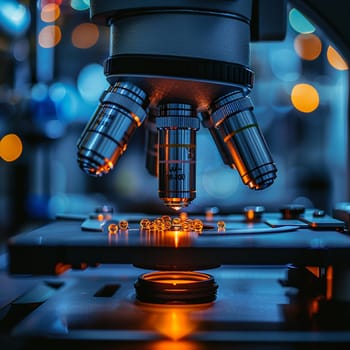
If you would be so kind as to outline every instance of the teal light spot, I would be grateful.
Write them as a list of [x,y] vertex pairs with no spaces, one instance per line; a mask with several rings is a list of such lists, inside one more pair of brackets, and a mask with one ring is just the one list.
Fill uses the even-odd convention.
[[76,10],[80,11],[87,10],[89,7],[89,2],[85,0],[71,0],[71,7]]
[[289,22],[291,26],[295,31],[299,33],[306,34],[312,33],[315,31],[315,27],[312,24],[302,13],[297,10],[293,8],[289,13]]

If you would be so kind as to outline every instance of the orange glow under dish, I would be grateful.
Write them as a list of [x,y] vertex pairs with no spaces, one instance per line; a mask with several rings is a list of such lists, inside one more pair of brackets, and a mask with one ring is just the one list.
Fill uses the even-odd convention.
[[141,275],[135,284],[137,299],[144,302],[153,303],[160,303],[193,304],[206,303],[214,301],[216,296],[217,285],[211,275],[203,273],[190,271],[178,271],[174,272],[170,271],[158,271]]

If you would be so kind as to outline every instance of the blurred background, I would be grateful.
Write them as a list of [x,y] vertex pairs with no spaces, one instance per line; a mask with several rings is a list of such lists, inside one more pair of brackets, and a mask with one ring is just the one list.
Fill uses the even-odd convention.
[[[143,127],[137,130],[124,154],[111,174],[101,179],[90,178],[79,169],[76,160],[76,141],[97,106],[100,94],[107,86],[103,71],[103,63],[108,55],[108,28],[98,26],[89,22],[89,0],[0,0],[0,240],[24,229],[53,219],[56,213],[89,213],[102,204],[111,204],[120,211],[164,212],[165,208],[158,198],[157,179],[148,174],[145,168],[145,135]],[[255,112],[278,168],[278,176],[274,186],[261,192],[252,192],[242,184],[238,174],[223,164],[220,156],[207,130],[202,128],[197,135],[197,198],[187,211],[202,212],[209,207],[217,207],[223,213],[240,212],[245,205],[264,205],[267,210],[276,210],[286,203],[295,203],[330,211],[335,203],[349,200],[347,159],[348,121],[348,68],[339,51],[321,30],[289,3],[288,10],[287,36],[283,42],[269,43],[258,42],[251,45],[251,66],[255,73],[255,86],[251,94],[255,107]]]

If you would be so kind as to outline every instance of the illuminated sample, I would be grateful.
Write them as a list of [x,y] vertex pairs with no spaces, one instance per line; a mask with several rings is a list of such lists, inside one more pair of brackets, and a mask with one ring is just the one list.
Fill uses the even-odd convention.
[[180,229],[181,227],[181,219],[178,217],[176,217],[172,219],[172,227],[175,228]]
[[218,232],[219,231],[225,231],[226,227],[226,225],[224,221],[223,220],[219,220],[217,223]]
[[148,230],[150,226],[151,221],[149,219],[145,218],[141,220],[140,223],[140,229],[143,230]]
[[118,230],[118,225],[116,223],[112,223],[108,225],[108,233],[111,234],[117,234]]
[[136,294],[137,299],[144,302],[149,302],[159,304],[164,304],[176,302],[182,304],[198,304],[211,302],[216,299],[216,292],[218,287],[214,279],[211,275],[199,272],[187,271],[158,271],[144,274],[140,276],[135,284]]
[[167,230],[171,229],[172,225],[171,220],[165,220],[163,221],[164,225],[164,229]]
[[160,218],[164,221],[171,221],[171,217],[168,215],[164,215]]
[[120,220],[119,224],[120,230],[127,230],[129,226],[129,224],[127,220]]
[[202,221],[199,219],[194,219],[192,222],[192,227],[194,231],[200,233],[203,229],[204,226]]
[[187,218],[188,217],[186,212],[181,212],[179,215],[179,216],[181,220],[181,221],[185,221]]
[[185,231],[190,231],[191,229],[191,224],[188,222],[186,221],[182,223],[182,229]]

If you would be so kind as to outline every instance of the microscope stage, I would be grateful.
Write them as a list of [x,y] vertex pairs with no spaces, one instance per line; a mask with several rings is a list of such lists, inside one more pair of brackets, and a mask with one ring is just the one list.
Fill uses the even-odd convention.
[[[113,234],[106,232],[106,224],[93,220],[60,220],[41,228],[11,238],[8,245],[8,268],[14,275],[7,274],[1,275],[6,290],[23,279],[32,282],[33,287],[20,290],[12,288],[13,301],[0,308],[0,331],[8,333],[4,343],[16,341],[25,344],[24,350],[44,346],[53,350],[73,345],[75,349],[110,349],[121,346],[131,349],[212,349],[230,349],[234,346],[244,349],[296,349],[333,347],[347,349],[350,342],[350,319],[339,314],[339,309],[331,303],[321,303],[325,298],[324,273],[329,265],[347,267],[350,247],[350,237],[344,233],[336,232],[344,226],[340,221],[327,217],[317,220],[306,215],[300,220],[281,220],[280,214],[265,214],[261,222],[247,223],[242,215],[231,215],[214,219],[225,221],[225,232],[215,230],[216,221],[204,221],[203,233],[177,231],[145,232],[139,229],[140,216],[134,214],[129,216],[112,215],[114,223],[128,217],[129,229]],[[215,301],[202,303],[162,303],[138,301],[135,281],[154,270],[169,268],[202,270],[208,267],[213,269],[203,271],[213,277],[218,288]],[[321,275],[317,277],[304,266],[318,266]],[[16,274],[61,274],[57,276],[27,277]],[[182,275],[177,271],[166,271],[171,275]],[[348,310],[348,304],[343,304],[341,310]],[[296,286],[294,276],[301,277]]]
[[[157,232],[141,231],[139,223],[143,216],[132,214],[128,220],[129,228],[125,230],[120,230],[115,234],[108,233],[103,221],[91,220],[80,221],[74,220],[60,220],[38,229],[12,237],[9,241],[9,268],[12,273],[23,274],[55,274],[68,267],[93,266],[102,263],[115,264],[122,263],[157,269],[197,270],[225,264],[240,265],[280,265],[292,263],[301,265],[326,266],[334,264],[349,265],[350,237],[346,234],[338,232],[343,226],[342,222],[329,217],[315,219],[305,214],[302,220],[281,220],[278,214],[264,214],[264,219],[257,223],[245,222],[243,215],[231,215],[219,218],[226,223],[225,231],[220,232],[215,228],[216,222],[204,222],[204,228],[201,233],[172,230]],[[121,215],[113,215],[112,222],[118,222],[122,219]],[[128,218],[125,214],[122,218]]]

